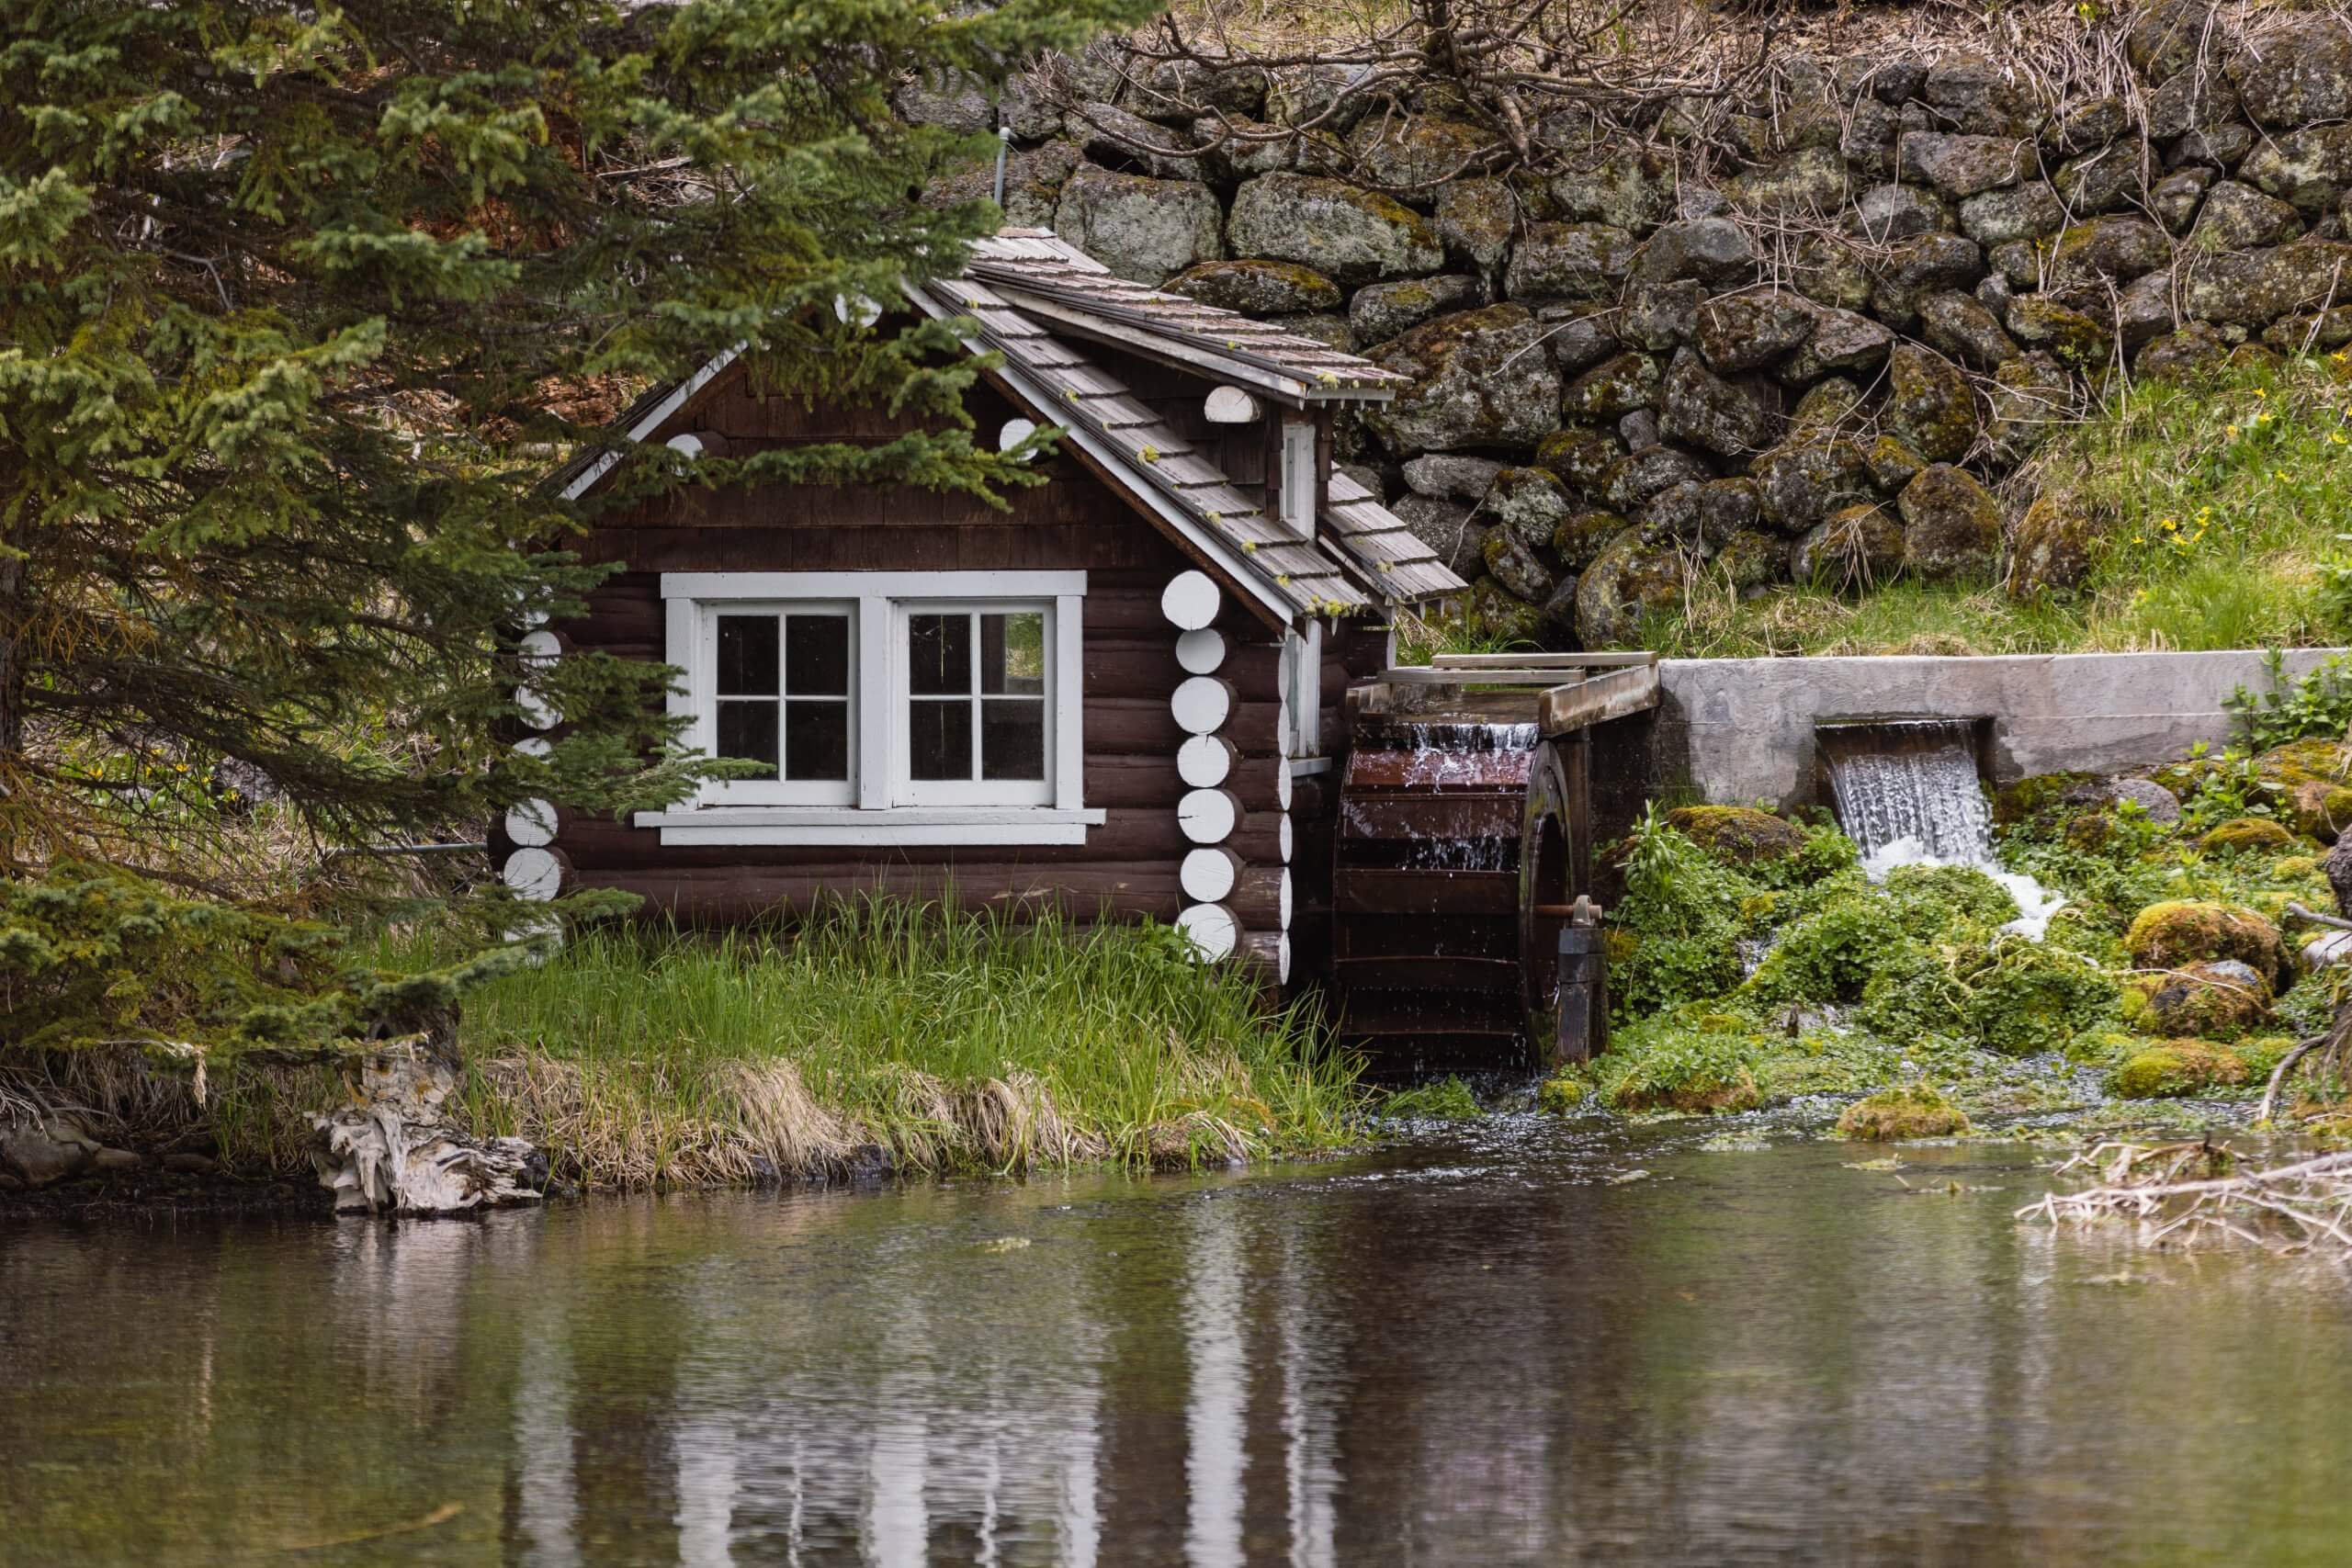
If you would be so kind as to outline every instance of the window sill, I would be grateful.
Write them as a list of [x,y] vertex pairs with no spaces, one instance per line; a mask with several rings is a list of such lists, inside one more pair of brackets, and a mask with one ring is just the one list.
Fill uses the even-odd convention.
[[1089,828],[1105,821],[1104,810],[1014,807],[908,807],[866,810],[846,807],[721,806],[637,813],[632,819],[636,827],[658,829],[662,845],[829,846],[1082,845]]

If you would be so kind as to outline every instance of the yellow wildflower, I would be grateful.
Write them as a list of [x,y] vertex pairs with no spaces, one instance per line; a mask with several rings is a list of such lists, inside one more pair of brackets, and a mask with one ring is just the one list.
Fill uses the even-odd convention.
[[2234,423],[2231,423],[2225,426],[2225,434],[2226,437],[2233,440],[2236,438],[2239,433],[2239,427]]
[[2251,394],[2257,399],[2267,399],[2267,389],[2256,387]]

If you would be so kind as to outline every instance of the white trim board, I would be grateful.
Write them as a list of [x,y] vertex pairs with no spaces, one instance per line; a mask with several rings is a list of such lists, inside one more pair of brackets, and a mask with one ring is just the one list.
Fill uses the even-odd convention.
[[942,570],[928,571],[733,572],[722,571],[665,572],[661,575],[661,596],[665,600],[685,599],[697,601],[893,598],[983,599],[1050,598],[1086,593],[1088,574],[1083,570],[1006,571]]
[[708,807],[640,812],[632,818],[634,827],[658,829],[662,845],[872,847],[984,845],[1083,845],[1089,829],[1107,820],[1104,809],[901,807],[883,810],[775,807]]
[[[624,434],[630,444],[639,443],[734,362],[748,346],[748,341],[740,341],[708,361],[675,387],[664,399]],[[566,501],[577,501],[621,460],[621,451],[615,449],[605,451],[590,467],[565,487],[560,497]]]

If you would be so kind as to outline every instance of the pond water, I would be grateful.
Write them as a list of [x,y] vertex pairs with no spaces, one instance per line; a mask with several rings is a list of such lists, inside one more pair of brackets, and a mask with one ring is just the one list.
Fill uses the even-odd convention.
[[1762,1152],[1708,1149],[1709,1124],[1638,1128],[1503,1117],[1340,1162],[1187,1179],[1089,1178],[875,1191],[595,1200],[471,1222],[387,1225],[292,1218],[14,1225],[0,1236],[0,1562],[1152,1564],[2342,1562],[2352,1538],[2352,1288],[2335,1265],[2229,1256],[2152,1257],[2109,1237],[2018,1225],[2010,1212],[2042,1190],[2032,1155],[2003,1145],[1911,1150],[1902,1174],[1851,1168],[1872,1151],[1784,1135]]

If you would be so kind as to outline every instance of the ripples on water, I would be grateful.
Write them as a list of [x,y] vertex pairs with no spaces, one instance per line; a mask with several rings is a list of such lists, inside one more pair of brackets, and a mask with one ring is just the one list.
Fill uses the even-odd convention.
[[398,1225],[300,1221],[17,1227],[0,1240],[0,1562],[1275,1564],[1648,1562],[2339,1562],[2352,1536],[2352,1314],[2333,1268],[2215,1257],[2188,1262],[2015,1224],[2039,1179],[2014,1150],[1920,1149],[1900,1181],[1849,1146],[1779,1139],[1764,1153],[1710,1153],[1708,1122],[1641,1131],[1507,1116],[1349,1162],[1194,1179],[1087,1179],[884,1192],[600,1201],[469,1223]]

